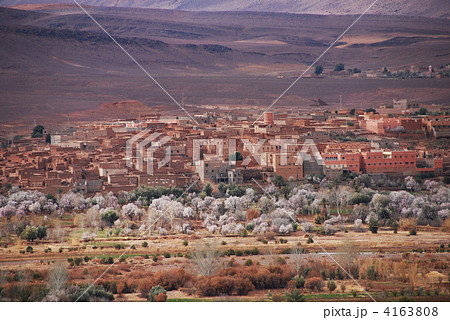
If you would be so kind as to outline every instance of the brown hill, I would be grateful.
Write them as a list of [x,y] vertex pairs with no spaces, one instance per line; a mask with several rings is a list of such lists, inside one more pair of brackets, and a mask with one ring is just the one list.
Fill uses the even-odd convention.
[[[234,105],[267,106],[293,82],[292,77],[298,75],[318,56],[354,21],[355,16],[305,15],[256,12],[196,12],[127,8],[99,8],[90,7],[89,11],[117,40],[145,68],[179,101],[183,91],[187,105]],[[0,95],[1,122],[24,119],[65,117],[66,113],[91,111],[107,101],[140,101],[150,107],[175,105],[77,6],[59,6],[45,6],[35,10],[19,10],[0,7],[0,86],[3,90]],[[344,63],[346,67],[375,71],[384,67],[446,65],[449,61],[449,20],[416,17],[367,15],[332,49],[319,62],[330,71],[338,61]],[[278,104],[290,106],[308,106],[313,98],[319,97],[331,105],[343,94],[343,102],[357,107],[362,103],[389,103],[393,98],[404,97],[431,103],[448,102],[448,79],[383,80],[379,79],[331,79],[302,79]],[[179,109],[166,107],[165,111],[174,112]]]
[[[83,0],[82,3],[89,5],[111,7],[131,7],[184,10],[197,11],[244,11],[267,12],[303,13],[316,14],[330,14],[334,15],[359,14],[365,10],[374,0],[279,0],[275,1],[271,0],[251,0],[247,1],[237,0],[179,0],[175,1],[171,0],[118,0],[114,1],[106,0]],[[371,14],[420,16],[448,18],[450,15],[450,3],[446,0],[398,0],[394,1],[380,1],[374,5],[370,12]],[[41,4],[44,3],[73,3],[73,0],[2,0],[1,5]]]

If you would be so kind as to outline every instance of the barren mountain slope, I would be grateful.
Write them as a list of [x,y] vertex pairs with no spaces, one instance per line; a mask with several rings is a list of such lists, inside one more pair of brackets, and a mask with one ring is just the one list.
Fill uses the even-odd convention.
[[[253,11],[276,12],[301,13],[326,14],[358,14],[365,10],[374,0],[272,0],[117,0],[113,1],[109,0],[81,0],[78,2],[89,5],[101,6],[134,7],[202,11]],[[393,1],[379,0],[369,12],[373,14],[392,15],[403,15],[437,17],[444,17],[448,18],[450,15],[450,2],[447,0],[397,0]],[[73,3],[73,0],[4,0],[0,2],[1,5],[12,5],[44,3]]]

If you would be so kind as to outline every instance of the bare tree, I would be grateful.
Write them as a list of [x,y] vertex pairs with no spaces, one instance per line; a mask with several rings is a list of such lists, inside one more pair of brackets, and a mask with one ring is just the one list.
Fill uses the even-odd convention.
[[54,240],[60,243],[64,242],[67,232],[63,229],[59,223],[56,224],[56,225],[50,233],[50,239]]
[[62,290],[65,286],[65,285],[69,278],[69,272],[67,266],[63,263],[58,263],[53,266],[53,268],[49,270],[48,281],[48,285],[50,289],[51,290],[58,291]]
[[348,274],[351,274],[351,272],[354,268],[355,262],[358,257],[359,253],[359,249],[358,248],[352,240],[346,239],[340,245],[340,253],[338,258],[342,267],[343,267]]
[[202,248],[197,248],[192,254],[192,262],[196,268],[196,272],[204,276],[208,276],[212,275],[217,272],[221,265],[220,262],[220,253],[217,249],[217,247],[213,244],[206,243]]
[[17,274],[19,282],[19,290],[15,299],[21,302],[25,302],[32,301],[32,294],[33,294],[31,285],[30,284],[30,276],[28,272],[24,272],[23,270],[20,270]]
[[290,261],[292,265],[292,266],[296,272],[297,276],[298,274],[299,276],[302,265],[303,257],[303,250],[297,246],[295,246],[290,256],[289,262]]

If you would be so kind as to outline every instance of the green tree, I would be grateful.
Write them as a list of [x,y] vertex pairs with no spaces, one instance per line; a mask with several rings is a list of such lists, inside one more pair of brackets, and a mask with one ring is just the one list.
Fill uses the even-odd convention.
[[20,235],[20,237],[29,241],[33,242],[37,237],[37,227],[27,226],[26,227],[22,232]]
[[222,182],[220,184],[219,182],[218,189],[219,191],[224,194],[226,193],[228,188],[226,184]]
[[36,125],[33,130],[31,137],[32,135],[32,139],[33,138],[43,137],[44,127],[41,125]]
[[36,232],[37,238],[41,239],[40,240],[44,239],[47,235],[47,228],[42,226],[38,226],[40,227],[37,227]]
[[212,194],[213,189],[210,183],[208,183],[204,186],[203,191],[207,196],[211,196]]
[[345,65],[341,63],[337,63],[339,64],[336,64],[334,71],[341,71],[345,70]]
[[314,74],[315,73],[317,75],[318,75],[322,74],[323,70],[323,66],[321,65],[317,65],[315,68]]
[[281,175],[277,175],[275,179],[273,184],[277,187],[282,187],[287,185],[287,184],[284,178]]
[[113,224],[118,218],[119,220],[119,216],[116,211],[112,210],[108,210],[102,214],[101,217],[102,220],[110,224]]
[[426,108],[422,107],[421,107],[418,112],[419,115],[426,115],[428,111]]
[[371,217],[369,221],[369,230],[373,233],[377,233],[379,227],[379,223],[378,221],[375,217]]
[[287,186],[282,186],[280,190],[282,194],[283,194],[285,198],[288,198],[289,193],[290,195],[291,189]]

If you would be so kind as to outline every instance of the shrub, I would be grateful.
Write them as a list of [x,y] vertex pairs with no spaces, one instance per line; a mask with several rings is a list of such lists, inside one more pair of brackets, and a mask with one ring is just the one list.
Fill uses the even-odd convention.
[[142,245],[142,247],[146,248],[147,246],[148,248],[148,242],[143,242]]
[[155,296],[155,302],[165,302],[167,298],[167,294],[165,293],[159,293],[159,294]]
[[230,276],[220,277],[216,276],[214,277],[204,277],[198,281],[196,285],[198,292],[199,296],[209,296],[228,295],[232,295],[234,288],[234,278]]
[[335,280],[329,280],[327,283],[327,287],[330,292],[333,292],[336,288],[337,287],[335,282],[333,281]]
[[82,259],[86,262],[87,262],[91,259],[87,256],[86,256]]
[[197,283],[197,289],[200,296],[210,296],[231,295],[235,292],[236,294],[241,295],[246,295],[255,288],[250,280],[242,277],[222,276],[215,276],[211,277],[204,277],[200,279]]
[[305,283],[305,287],[311,290],[311,291],[318,290],[316,291],[321,291],[324,285],[322,279],[319,277],[311,277],[313,278],[308,278]]
[[260,215],[260,211],[254,208],[250,208],[246,210],[246,215],[247,221],[252,221],[254,219],[258,218]]
[[153,286],[153,279],[149,280],[150,279],[143,279],[138,282],[138,286],[137,289],[140,294],[140,297],[147,299],[148,299],[150,291],[150,290]]
[[148,295],[148,301],[155,302],[159,302],[166,301],[167,296],[167,292],[163,287],[158,285],[151,288]]
[[416,228],[417,226],[417,219],[413,218],[401,218],[399,222],[400,228],[401,230],[408,231]]
[[246,266],[251,266],[253,263],[254,262],[250,259],[247,259],[245,263]]
[[188,246],[189,243],[188,240],[184,240],[183,243],[184,246]]
[[296,289],[292,289],[289,291],[285,292],[285,295],[284,295],[287,302],[304,302],[305,300],[304,296],[301,294],[300,290]]
[[63,252],[63,248],[59,248],[59,253],[62,253]]
[[84,260],[80,257],[78,257],[74,259],[74,261],[75,265],[79,266],[82,262]]
[[26,248],[26,252],[33,253],[34,252],[33,247],[29,246]]
[[114,224],[115,221],[119,219],[119,216],[116,211],[112,210],[109,210],[105,212],[101,215],[101,220],[105,221],[106,222],[110,225]]
[[156,255],[154,256],[153,257],[153,261],[156,262],[158,261],[158,256]]
[[136,246],[134,245],[133,244],[130,248],[134,250],[136,249]]
[[373,217],[369,220],[369,229],[373,234],[377,233],[379,226],[378,220]]
[[308,238],[307,243],[309,244],[314,243],[314,241],[312,237],[308,235]]
[[247,279],[239,277],[240,278],[236,278],[234,282],[234,288],[236,292],[237,295],[246,295],[251,291],[255,289],[253,285],[249,279]]
[[409,234],[412,235],[417,235],[416,229],[411,229],[413,230],[410,230]]
[[171,254],[167,252],[164,252],[163,255],[165,258],[170,258],[171,256]]
[[33,242],[38,236],[37,228],[32,226],[26,226],[25,228],[20,235],[21,238]]
[[191,276],[184,269],[180,268],[178,269],[174,269],[163,271],[157,272],[154,276],[154,280],[155,284],[161,286],[167,290],[176,290],[184,286],[185,283],[191,280]]
[[293,281],[295,281],[295,286],[297,289],[304,288],[305,286],[305,282],[306,282],[304,277],[302,276],[299,277],[298,275],[293,278]]
[[367,272],[367,278],[370,280],[376,280],[378,277],[378,275],[376,271],[375,272],[375,267],[372,265],[368,267]]
[[221,243],[221,245],[226,245],[227,243],[227,242],[223,240]]

